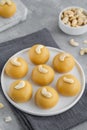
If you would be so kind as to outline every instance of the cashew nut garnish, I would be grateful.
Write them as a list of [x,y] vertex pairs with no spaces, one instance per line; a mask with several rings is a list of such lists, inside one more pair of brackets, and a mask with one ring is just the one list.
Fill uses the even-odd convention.
[[19,62],[17,57],[15,57],[10,60],[11,64],[15,65],[16,66],[21,66],[21,63]]
[[12,4],[12,0],[1,0],[0,3],[1,5],[5,5],[6,4],[11,5]]
[[41,54],[41,49],[45,46],[41,45],[38,45],[35,50],[37,54]]
[[65,59],[66,58],[70,56],[66,53],[63,54],[61,54],[59,58],[61,60],[59,61],[64,61]]
[[65,77],[63,78],[64,82],[70,83],[70,84],[74,83],[74,80],[70,78]]
[[44,68],[43,65],[39,65],[38,68],[39,72],[44,73],[48,73],[48,69]]
[[42,95],[48,98],[51,98],[52,97],[52,93],[47,90],[46,88],[42,88],[41,93]]
[[87,48],[81,48],[80,52],[80,56],[81,55],[87,54]]
[[20,89],[25,87],[25,81],[20,81],[19,84],[18,83],[15,87],[15,89]]
[[69,43],[71,44],[69,45],[76,46],[74,47],[79,46],[79,43],[74,40],[74,39],[71,39]]

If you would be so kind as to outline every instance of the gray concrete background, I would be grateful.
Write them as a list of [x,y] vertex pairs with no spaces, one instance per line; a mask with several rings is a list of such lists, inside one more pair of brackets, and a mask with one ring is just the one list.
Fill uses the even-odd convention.
[[[58,15],[61,10],[65,7],[74,5],[76,6],[80,6],[86,9],[87,9],[87,0],[67,0],[68,1],[64,0],[22,0],[29,10],[29,13],[26,21],[15,26],[1,33],[0,34],[0,43],[4,44],[2,42],[6,41],[22,36],[26,35],[39,30],[45,27],[49,29],[53,37],[57,43],[60,47],[62,49],[71,53],[79,62],[82,66],[85,72],[86,78],[86,83],[87,81],[87,55],[81,56],[79,55],[79,51],[81,47],[87,47],[87,45],[84,45],[83,42],[85,40],[87,40],[87,33],[83,34],[85,35],[77,36],[70,36],[65,34],[59,29],[58,24]],[[2,128],[2,130],[23,130],[23,128],[21,126],[21,125],[10,108],[9,109],[5,103],[5,108],[2,110],[0,110],[0,128]],[[73,47],[69,45],[69,41],[72,37],[73,38],[80,43],[80,46],[78,47]],[[71,130],[86,130],[87,128],[87,122],[86,122],[82,124],[81,124]],[[12,119],[13,119],[11,123],[6,124],[1,120],[7,115],[11,115]],[[8,109],[8,113],[5,112],[5,109]],[[0,97],[0,101],[2,101],[2,97]]]

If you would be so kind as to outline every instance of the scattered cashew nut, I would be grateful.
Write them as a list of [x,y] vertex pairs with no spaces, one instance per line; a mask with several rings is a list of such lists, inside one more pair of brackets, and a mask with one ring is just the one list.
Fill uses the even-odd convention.
[[87,44],[87,40],[84,40],[83,43],[86,44]]
[[0,108],[1,110],[4,106],[1,102],[0,104]]
[[9,116],[8,116],[4,118],[4,121],[7,123],[12,121],[12,118]]
[[81,48],[80,52],[80,56],[81,55],[87,54],[87,48]]
[[77,42],[73,39],[71,39],[69,43],[71,43],[69,44],[75,47],[80,45],[79,44],[78,42]]

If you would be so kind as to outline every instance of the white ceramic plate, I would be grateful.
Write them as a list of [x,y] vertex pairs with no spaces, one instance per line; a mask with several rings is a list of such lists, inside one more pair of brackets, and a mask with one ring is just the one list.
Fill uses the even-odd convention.
[[[41,86],[38,86],[32,82],[31,78],[31,74],[32,70],[33,69],[35,65],[29,60],[28,56],[28,52],[29,48],[25,49],[15,54],[14,56],[20,56],[22,57],[28,62],[29,66],[29,71],[28,73],[23,79],[29,80],[32,84],[33,86],[33,96],[31,100],[26,103],[16,103],[9,98],[8,93],[9,88],[10,84],[16,79],[13,79],[9,77],[5,74],[5,69],[6,63],[5,65],[2,72],[1,77],[2,91],[3,89],[4,94],[10,103],[20,110],[29,114],[31,114],[41,116],[49,116],[59,114],[69,109],[77,103],[81,97],[84,91],[85,87],[85,78],[83,70],[79,63],[76,60],[76,65],[72,71],[70,73],[76,76],[79,80],[81,84],[81,89],[80,93],[76,96],[72,97],[67,97],[60,95],[59,94],[60,98],[60,99],[57,105],[54,107],[50,109],[46,110],[42,109],[35,105],[34,98],[34,97],[36,90]],[[47,64],[52,66],[52,60],[55,55],[62,51],[63,50],[55,49],[57,48],[48,47],[49,51],[50,49],[50,55],[51,53],[49,61],[48,60]],[[53,87],[56,89],[56,83],[57,79],[63,74],[55,73],[55,77],[54,81],[49,85]]]

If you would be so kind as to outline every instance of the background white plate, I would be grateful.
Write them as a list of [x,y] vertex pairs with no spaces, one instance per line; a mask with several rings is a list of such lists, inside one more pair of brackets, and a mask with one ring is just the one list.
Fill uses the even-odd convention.
[[[29,48],[25,49],[19,52],[14,55],[15,56],[19,57],[20,56],[22,57],[28,62],[29,66],[29,70],[28,74],[22,79],[30,80],[28,81],[31,82],[33,87],[33,96],[31,100],[26,103],[16,103],[9,98],[8,93],[9,88],[10,84],[16,79],[13,79],[9,77],[6,75],[4,70],[6,65],[5,63],[5,65],[2,72],[1,77],[2,91],[3,89],[4,94],[10,103],[14,105],[17,108],[23,111],[24,112],[35,115],[42,116],[49,116],[59,114],[69,109],[77,103],[81,97],[84,91],[85,87],[85,78],[83,70],[79,63],[76,60],[76,65],[73,70],[68,73],[70,73],[76,76],[79,80],[81,84],[81,89],[80,93],[76,96],[72,97],[67,97],[60,95],[59,94],[60,98],[60,99],[57,105],[54,107],[50,109],[46,110],[42,109],[35,105],[34,98],[34,97],[36,90],[40,87],[38,86],[32,82],[31,78],[31,74],[32,70],[33,69],[35,65],[29,60],[28,56],[28,52]],[[47,64],[52,66],[52,60],[55,55],[62,51],[63,50],[55,49],[57,48],[48,47],[48,48],[50,51],[50,58],[48,62],[47,63]],[[49,85],[53,87],[56,89],[56,83],[57,79],[63,74],[56,73],[55,71],[55,77],[54,81]]]

